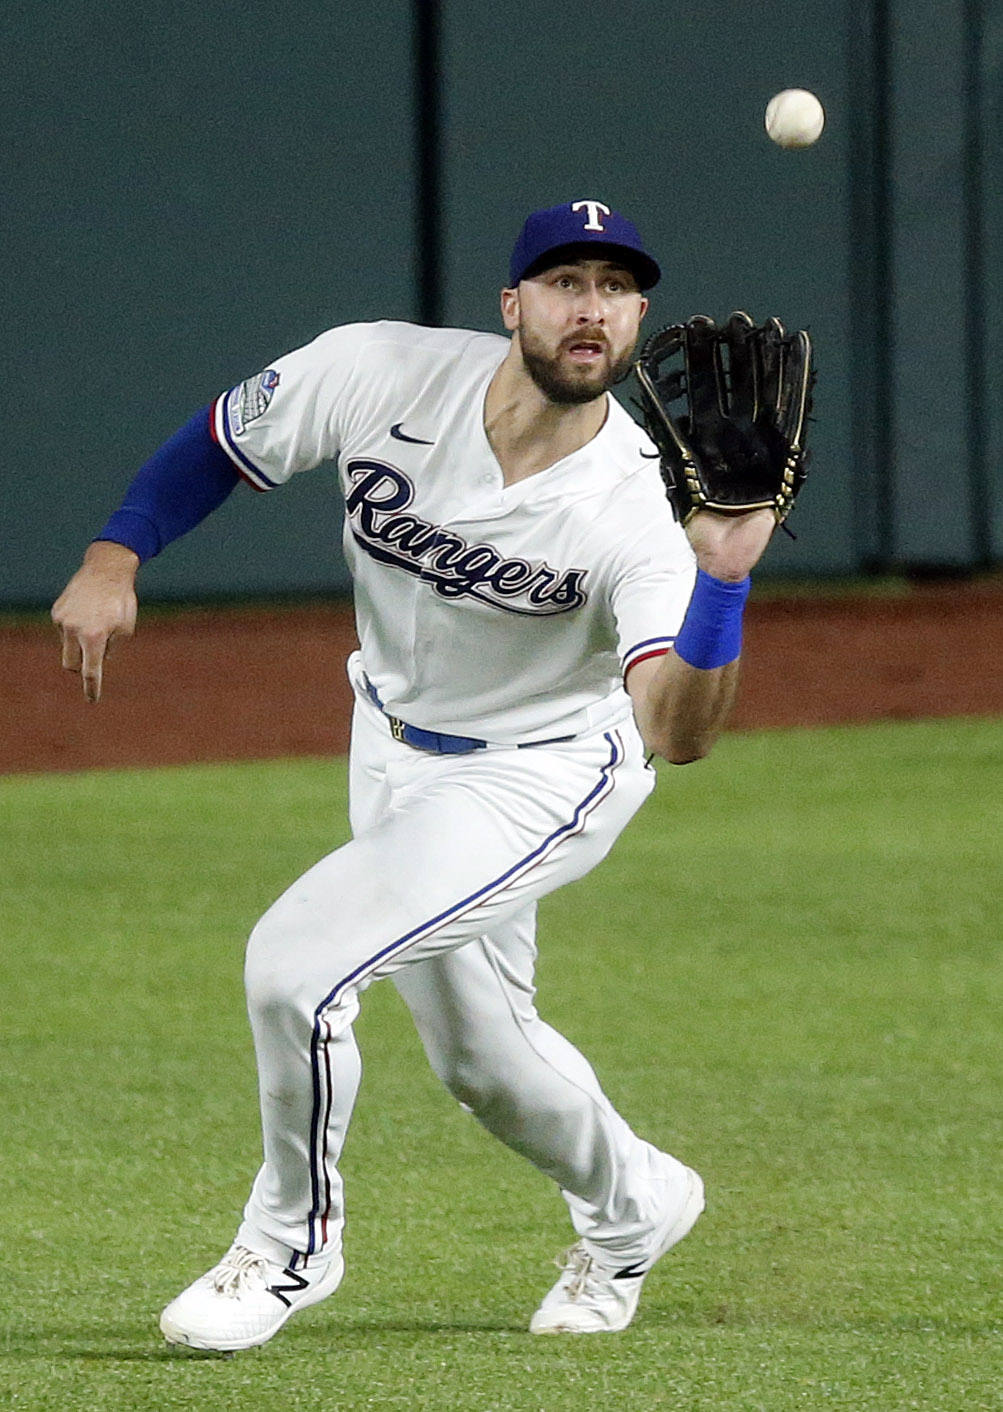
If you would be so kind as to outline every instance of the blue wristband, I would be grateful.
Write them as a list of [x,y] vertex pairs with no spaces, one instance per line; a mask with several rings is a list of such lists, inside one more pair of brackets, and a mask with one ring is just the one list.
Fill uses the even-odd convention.
[[229,457],[211,437],[208,406],[198,413],[153,455],[135,476],[119,509],[114,512],[97,538],[120,543],[133,550],[142,563],[158,554],[167,544],[192,529],[223,503],[241,479]]
[[741,651],[743,611],[751,586],[750,577],[735,583],[721,581],[698,569],[696,581],[684,621],[674,645],[676,654],[693,667],[707,670],[726,665],[739,657]]

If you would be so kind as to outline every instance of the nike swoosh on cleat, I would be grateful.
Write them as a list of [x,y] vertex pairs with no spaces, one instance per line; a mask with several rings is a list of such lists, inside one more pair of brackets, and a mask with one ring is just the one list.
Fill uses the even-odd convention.
[[404,433],[401,429],[403,423],[396,423],[391,426],[390,431],[390,436],[394,439],[410,444],[429,445],[433,445],[435,441],[430,441],[412,437]]
[[[615,1272],[612,1279],[622,1279],[639,1278],[645,1275],[648,1271],[648,1267],[643,1261],[638,1261]],[[638,1268],[639,1264],[643,1268]]]

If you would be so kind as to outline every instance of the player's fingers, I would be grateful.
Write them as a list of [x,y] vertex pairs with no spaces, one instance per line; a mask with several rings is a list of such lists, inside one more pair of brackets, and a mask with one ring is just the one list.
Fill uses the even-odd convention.
[[102,635],[81,638],[81,672],[85,697],[90,702],[96,702],[100,699],[102,684],[102,670],[108,639]]
[[102,685],[102,666],[100,662],[88,669],[84,669],[82,675],[84,694],[88,703],[94,704],[100,700]]
[[60,625],[60,631],[62,642],[61,664],[64,670],[73,671],[80,671],[82,653],[79,642],[75,634]]

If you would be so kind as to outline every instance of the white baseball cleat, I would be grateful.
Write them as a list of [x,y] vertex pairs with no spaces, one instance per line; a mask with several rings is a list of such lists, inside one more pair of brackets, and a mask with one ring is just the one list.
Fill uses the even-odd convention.
[[226,1352],[247,1349],[267,1342],[293,1313],[321,1301],[336,1290],[344,1273],[344,1260],[340,1253],[315,1269],[293,1271],[235,1243],[219,1263],[193,1283],[165,1308],[159,1325],[168,1342],[200,1350]]
[[603,1262],[602,1253],[582,1239],[565,1255],[561,1277],[545,1297],[530,1321],[530,1332],[536,1334],[619,1332],[630,1324],[636,1311],[645,1277],[657,1260],[689,1233],[705,1206],[703,1182],[696,1172],[688,1169],[688,1188],[683,1204],[659,1231],[650,1254],[628,1265],[612,1266]]

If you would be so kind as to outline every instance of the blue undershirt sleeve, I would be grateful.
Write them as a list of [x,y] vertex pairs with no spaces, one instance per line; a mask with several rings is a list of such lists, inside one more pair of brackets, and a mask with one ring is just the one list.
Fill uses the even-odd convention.
[[135,551],[142,564],[160,552],[169,543],[194,528],[225,501],[241,479],[229,457],[212,438],[210,427],[210,406],[197,413],[143,465],[128,488],[121,506],[113,513],[96,539],[117,542]]

